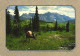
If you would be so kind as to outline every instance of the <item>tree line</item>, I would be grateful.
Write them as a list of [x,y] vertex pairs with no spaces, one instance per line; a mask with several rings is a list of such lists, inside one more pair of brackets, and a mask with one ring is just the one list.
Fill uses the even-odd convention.
[[[13,33],[15,35],[17,36],[20,30],[20,19],[19,19],[19,11],[18,11],[18,7],[17,6],[15,6],[15,10],[14,10],[14,19],[11,19],[11,17],[10,17],[10,12],[6,9],[6,32],[7,34]],[[11,23],[11,21],[14,21]],[[12,23],[14,24],[12,25]],[[15,25],[13,26],[13,25]]]
[[64,26],[60,27],[57,21],[57,19],[55,23],[53,23],[54,25],[54,27],[49,27],[51,26],[47,24],[47,26],[42,28],[44,29],[42,30],[53,31],[59,31],[63,32],[61,31],[66,30],[66,32],[69,32],[69,20],[66,24],[66,26]]
[[[12,32],[13,34],[17,36],[20,32],[21,30],[20,23],[21,21],[19,17],[19,13],[18,6],[15,6],[14,15],[13,24],[14,26],[11,25],[11,21],[12,19],[10,17],[10,13],[6,8],[6,33],[9,34]],[[31,21],[30,19],[30,24],[29,22],[28,26],[26,25],[25,29],[28,29],[25,31],[30,30],[31,30],[32,27],[32,30],[32,31],[37,32],[39,32],[39,26],[40,28],[39,23],[38,10],[37,6],[36,5],[36,10],[35,15],[32,19]],[[32,26],[31,25],[32,23]]]
[[[59,31],[65,30],[65,26],[61,27],[58,26],[58,23],[56,19],[54,30],[56,31],[57,30],[61,30]],[[66,25],[66,32],[69,32],[69,20]]]

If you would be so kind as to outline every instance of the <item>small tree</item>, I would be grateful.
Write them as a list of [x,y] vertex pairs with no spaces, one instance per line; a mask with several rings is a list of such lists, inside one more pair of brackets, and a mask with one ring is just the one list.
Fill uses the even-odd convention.
[[30,18],[29,26],[29,30],[31,30],[31,20]]
[[35,25],[34,18],[32,18],[32,19],[32,30],[34,33],[35,26],[34,23]]
[[54,30],[56,31],[58,27],[57,21],[56,19]]
[[66,32],[69,32],[69,20],[66,25]]
[[49,31],[49,27],[47,23],[47,31]]

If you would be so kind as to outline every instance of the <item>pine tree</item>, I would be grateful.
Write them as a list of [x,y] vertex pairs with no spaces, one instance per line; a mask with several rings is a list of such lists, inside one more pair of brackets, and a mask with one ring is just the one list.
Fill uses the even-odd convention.
[[6,10],[6,32],[8,35],[11,31],[11,23],[10,14],[9,13],[11,12],[7,11],[7,8]]
[[47,23],[47,31],[49,31],[49,27]]
[[[18,36],[20,32],[19,33],[20,28],[20,24],[19,13],[18,8],[19,7],[15,6],[14,15],[15,13],[14,18],[14,24],[15,24],[14,28],[14,32],[12,32],[16,35],[14,36]],[[15,32],[16,32],[16,33],[15,34]]]
[[69,20],[66,25],[66,32],[69,32]]
[[57,21],[56,19],[55,26],[54,30],[56,31],[58,27]]
[[32,18],[32,30],[34,33],[34,18]]
[[30,18],[29,26],[29,30],[31,30],[31,20]]
[[36,5],[36,12],[34,18],[33,22],[34,21],[33,25],[34,23],[33,27],[34,25],[34,31],[38,32],[39,30],[39,20],[38,13],[38,9]]
[[15,13],[14,18],[14,23],[15,23],[18,28],[19,26],[19,21],[20,23],[19,14],[18,7],[16,5],[15,8],[14,15]]

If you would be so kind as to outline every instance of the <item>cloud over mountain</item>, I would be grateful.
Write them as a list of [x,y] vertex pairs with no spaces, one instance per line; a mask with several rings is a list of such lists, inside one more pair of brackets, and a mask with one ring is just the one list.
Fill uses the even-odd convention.
[[[48,12],[62,14],[60,15],[65,15],[70,17],[74,17],[75,19],[75,9],[71,6],[38,6],[37,5],[38,9],[38,13],[40,14],[44,14]],[[35,13],[35,8],[36,6],[22,6],[18,6],[19,12],[20,17],[23,13],[27,13],[27,14],[31,13]],[[10,12],[10,14],[14,15],[14,12],[15,6],[9,6],[8,9]]]

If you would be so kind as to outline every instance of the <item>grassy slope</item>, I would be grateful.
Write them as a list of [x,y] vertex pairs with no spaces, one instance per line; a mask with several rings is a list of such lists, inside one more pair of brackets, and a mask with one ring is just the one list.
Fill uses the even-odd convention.
[[[63,32],[56,31],[53,31],[49,32],[51,31],[45,32],[42,31],[37,35],[36,40],[32,39],[30,39],[30,43],[28,38],[26,41],[26,37],[24,32],[23,35],[19,36],[21,37],[16,37],[12,35],[7,35],[6,41],[6,45],[8,49],[13,50],[55,50],[66,49],[70,50],[68,49],[73,49],[70,47],[74,46],[75,40],[75,38],[74,31],[75,33],[74,28],[74,23],[70,23],[70,32],[61,31]],[[51,26],[53,26],[53,23],[41,23],[40,26],[44,26],[48,24]],[[60,26],[63,25],[65,26],[66,23],[59,23]],[[26,23],[22,22],[23,23],[22,26],[23,28],[23,25],[28,24],[25,22]],[[62,47],[66,47],[67,48],[62,48]]]

